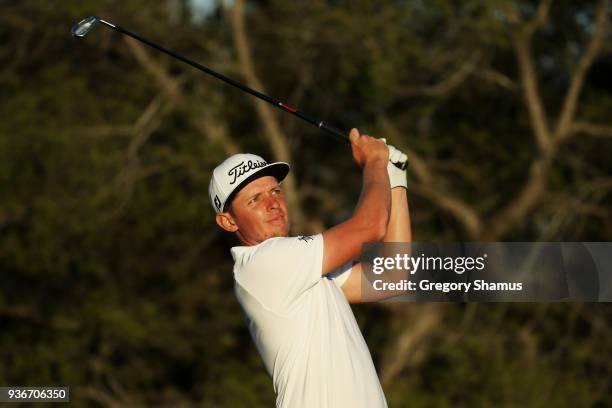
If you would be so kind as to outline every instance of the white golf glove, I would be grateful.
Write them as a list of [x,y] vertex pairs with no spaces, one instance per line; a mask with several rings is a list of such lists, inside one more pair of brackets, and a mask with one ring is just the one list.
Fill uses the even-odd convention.
[[389,151],[389,161],[387,165],[387,169],[390,181],[390,185],[391,189],[398,187],[402,187],[407,188],[407,174],[406,169],[400,169],[396,164],[401,166],[406,164],[407,160],[407,156],[402,152],[398,149],[391,145],[388,145]]

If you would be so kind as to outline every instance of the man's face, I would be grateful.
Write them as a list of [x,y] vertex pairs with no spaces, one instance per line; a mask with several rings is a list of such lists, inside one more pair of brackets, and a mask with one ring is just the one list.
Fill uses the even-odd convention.
[[239,239],[246,245],[255,245],[269,238],[288,235],[290,225],[289,221],[286,201],[278,181],[273,176],[264,176],[253,181],[240,190],[232,202],[230,211],[217,215],[217,222],[223,228],[231,232],[236,232]]

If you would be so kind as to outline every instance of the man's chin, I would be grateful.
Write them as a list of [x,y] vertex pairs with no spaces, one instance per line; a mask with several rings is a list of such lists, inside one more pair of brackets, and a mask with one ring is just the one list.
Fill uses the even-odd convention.
[[287,224],[283,224],[285,225],[280,226],[272,231],[272,233],[271,237],[287,237],[289,232],[289,225]]
[[288,229],[284,229],[282,230],[274,231],[272,237],[287,237],[289,232],[289,230]]

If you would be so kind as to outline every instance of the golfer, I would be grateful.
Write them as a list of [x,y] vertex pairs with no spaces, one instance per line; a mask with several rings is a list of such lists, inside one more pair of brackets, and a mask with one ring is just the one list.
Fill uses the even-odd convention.
[[387,405],[372,359],[349,304],[377,300],[375,296],[361,297],[362,270],[358,260],[362,244],[379,241],[409,242],[411,238],[405,172],[391,163],[406,161],[405,155],[382,140],[361,134],[353,128],[349,136],[354,160],[363,170],[362,193],[354,213],[348,220],[314,236],[288,237],[290,224],[286,201],[280,184],[289,171],[289,165],[281,162],[269,164],[260,157],[252,154],[238,154],[230,157],[215,168],[209,187],[209,194],[216,213],[216,222],[223,230],[233,233],[243,245],[230,249],[235,262],[233,270],[236,296],[246,316],[251,335],[273,381],[277,407],[304,408],[379,408]]

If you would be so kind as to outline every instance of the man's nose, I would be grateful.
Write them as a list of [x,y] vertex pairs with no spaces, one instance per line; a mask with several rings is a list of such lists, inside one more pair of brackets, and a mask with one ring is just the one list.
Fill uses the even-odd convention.
[[279,201],[279,197],[269,194],[266,198],[266,207],[268,210],[277,208],[280,206]]

